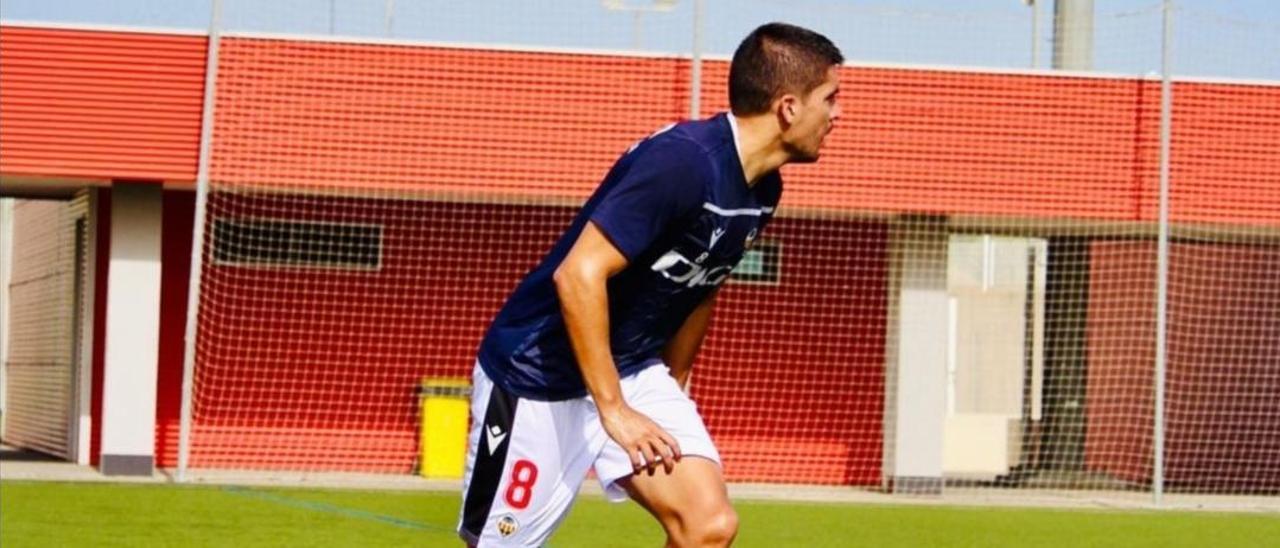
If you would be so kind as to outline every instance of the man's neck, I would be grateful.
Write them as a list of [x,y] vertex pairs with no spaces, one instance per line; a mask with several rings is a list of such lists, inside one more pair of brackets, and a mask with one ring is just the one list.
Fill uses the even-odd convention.
[[778,169],[787,162],[788,156],[783,147],[777,122],[769,115],[738,117],[729,112],[731,122],[736,122],[737,147],[745,179],[749,187],[753,187],[763,176]]

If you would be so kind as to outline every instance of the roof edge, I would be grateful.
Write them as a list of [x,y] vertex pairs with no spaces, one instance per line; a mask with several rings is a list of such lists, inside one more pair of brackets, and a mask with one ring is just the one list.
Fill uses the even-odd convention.
[[[308,42],[441,48],[456,49],[585,55],[655,59],[691,59],[691,53],[651,52],[609,49],[526,45],[499,43],[432,41],[415,39],[367,37],[339,35],[332,36],[254,31],[223,31],[220,36],[235,38],[289,40]],[[873,68],[1023,76],[1158,81],[1162,79],[1158,73],[1134,74],[1107,72],[1020,68],[1005,68],[964,65],[896,63],[861,60],[847,60],[843,66],[854,68]],[[155,27],[0,19],[0,26],[35,28],[191,36],[206,36],[210,33],[205,29]],[[1173,76],[1174,82],[1280,87],[1280,80],[1201,76]],[[729,61],[732,56],[725,54],[703,54],[703,60]]]

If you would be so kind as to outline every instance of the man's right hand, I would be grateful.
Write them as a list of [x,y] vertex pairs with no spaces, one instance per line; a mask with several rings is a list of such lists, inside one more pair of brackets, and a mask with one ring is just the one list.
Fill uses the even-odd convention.
[[651,476],[660,462],[668,474],[672,471],[676,462],[681,458],[681,450],[676,440],[652,420],[623,403],[612,408],[600,409],[600,419],[605,430],[611,438],[627,452],[636,473],[646,469]]

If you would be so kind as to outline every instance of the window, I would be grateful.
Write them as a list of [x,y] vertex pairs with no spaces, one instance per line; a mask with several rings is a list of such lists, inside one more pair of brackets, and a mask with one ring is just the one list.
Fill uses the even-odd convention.
[[763,240],[756,242],[754,246],[746,251],[741,260],[733,272],[729,282],[736,283],[770,285],[776,285],[780,283],[781,266],[781,244],[771,241]]
[[383,226],[378,225],[312,222],[268,219],[215,219],[213,223],[213,259],[215,264],[223,265],[362,270],[377,270],[381,267]]

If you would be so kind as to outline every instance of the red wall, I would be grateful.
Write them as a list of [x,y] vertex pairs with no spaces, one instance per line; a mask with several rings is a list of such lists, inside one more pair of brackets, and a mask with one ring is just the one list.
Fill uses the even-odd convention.
[[[1224,493],[1275,493],[1280,487],[1280,416],[1280,321],[1280,247],[1190,243],[1171,245],[1166,405],[1166,484],[1169,488]],[[1088,325],[1087,462],[1091,470],[1104,471],[1127,481],[1148,485],[1151,480],[1155,341],[1155,245],[1149,242],[1096,242],[1091,249],[1091,277]]]
[[[687,62],[665,59],[236,38],[223,41],[215,132],[214,177],[228,184],[336,188],[353,186],[502,199],[551,197],[581,199],[587,195],[618,153],[638,137],[686,115]],[[1159,83],[1148,80],[845,66],[842,72],[844,115],[817,165],[787,167],[789,209],[959,214],[1154,221],[1158,183]],[[1174,220],[1280,226],[1280,185],[1274,184],[1280,132],[1256,120],[1280,120],[1280,86],[1177,83],[1174,92]],[[704,114],[726,109],[727,62],[713,61],[704,64]],[[476,66],[502,77],[477,79]]]
[[[213,264],[203,285],[193,466],[348,470],[409,472],[417,454],[417,382],[427,376],[468,376],[484,329],[515,283],[543,254],[572,219],[573,208],[393,201],[215,195],[210,204],[213,215],[382,223],[386,226],[383,265],[379,272],[294,271]],[[884,323],[884,227],[875,223],[821,223],[781,219],[766,234],[784,246],[783,284],[775,287],[731,285],[723,295],[703,357],[695,372],[694,394],[726,456],[728,477],[738,480],[805,481],[824,483],[876,483],[879,479]]]
[[[439,195],[512,199],[584,199],[617,154],[638,137],[687,114],[690,64],[681,59],[225,37],[221,44],[214,137],[213,180],[230,184],[281,187],[396,189]],[[1159,84],[1148,80],[875,67],[844,67],[843,116],[819,165],[788,168],[790,209],[990,215],[1152,221],[1156,216]],[[195,176],[204,77],[205,37],[135,32],[111,32],[4,25],[0,47],[0,175],[43,178],[74,177],[192,181]],[[1173,88],[1172,218],[1176,221],[1280,226],[1280,155],[1280,85],[1179,82]],[[725,108],[726,62],[709,60],[704,67],[704,115]]]
[[165,191],[163,197],[162,270],[160,330],[159,336],[155,446],[156,461],[165,466],[176,466],[177,458],[181,405],[181,394],[185,347],[186,312],[190,278],[191,242],[195,209],[195,192]]
[[213,179],[228,184],[280,187],[388,189],[406,191],[495,196],[508,200],[534,197],[585,198],[619,154],[638,139],[687,113],[687,62],[674,59],[575,54],[232,38],[221,43],[213,158]]
[[1151,244],[1128,242],[1098,242],[1091,245],[1089,301],[1087,309],[1086,438],[1086,464],[1090,470],[1102,470],[1128,482],[1149,483],[1152,459],[1152,425],[1155,312],[1155,262]]
[[572,217],[569,209],[356,199],[344,200],[217,194],[210,197],[210,216],[303,219],[384,224],[384,259],[379,271],[289,270],[210,264],[202,288],[200,346],[196,386],[196,420],[192,466],[215,467],[300,468],[411,472],[417,453],[417,385],[424,376],[469,377],[476,347],[488,322],[520,276],[543,254]]
[[101,443],[104,369],[105,365],[105,346],[107,334],[106,313],[110,258],[111,232],[111,192],[109,188],[99,190],[98,206],[95,217],[97,221],[96,230],[94,309],[92,361],[91,404],[90,464],[97,467],[101,454]]
[[0,112],[0,172],[10,175],[104,179],[194,180],[197,163],[207,37],[133,32],[111,32],[45,28],[5,25],[0,35]]
[[1166,484],[1171,488],[1228,493],[1246,492],[1280,494],[1280,383],[1280,261],[1280,246],[1182,244],[1174,246],[1170,274],[1170,300],[1168,389]]

